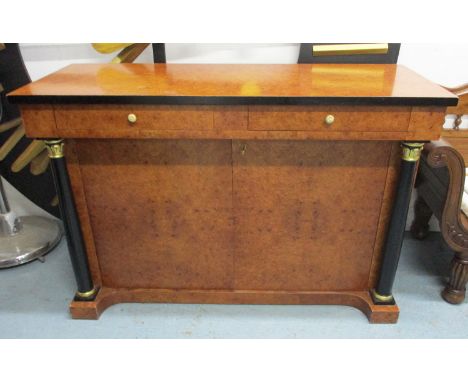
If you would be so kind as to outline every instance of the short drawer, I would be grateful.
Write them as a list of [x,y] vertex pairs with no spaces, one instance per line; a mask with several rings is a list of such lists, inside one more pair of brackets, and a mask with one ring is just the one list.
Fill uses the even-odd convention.
[[407,131],[409,126],[411,111],[411,107],[405,107],[329,106],[262,106],[249,106],[249,130],[276,131],[323,131],[327,130],[334,131],[353,131],[357,132],[362,131]]
[[142,105],[60,105],[55,107],[55,117],[58,130],[71,130],[92,129],[103,130],[114,129],[118,130],[145,129],[172,130],[209,130],[213,129],[213,110],[208,106],[180,106]]

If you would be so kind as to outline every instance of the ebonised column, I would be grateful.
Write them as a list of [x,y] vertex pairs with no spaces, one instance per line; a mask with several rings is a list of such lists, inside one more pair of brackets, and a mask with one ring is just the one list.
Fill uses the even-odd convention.
[[417,163],[420,157],[423,147],[423,143],[418,143],[402,142],[402,158],[400,172],[400,177],[391,217],[390,223],[383,254],[383,257],[379,280],[375,289],[371,290],[371,295],[375,304],[385,305],[388,304],[395,304],[392,292],[393,285],[398,265],[403,239],[412,190],[417,168]]
[[66,166],[66,161],[64,155],[64,143],[62,139],[45,141],[51,164],[51,168],[55,184],[66,237],[71,261],[77,284],[77,291],[75,297],[78,300],[92,300],[95,298],[97,291],[93,284],[86,253],[84,242],[72,191]]

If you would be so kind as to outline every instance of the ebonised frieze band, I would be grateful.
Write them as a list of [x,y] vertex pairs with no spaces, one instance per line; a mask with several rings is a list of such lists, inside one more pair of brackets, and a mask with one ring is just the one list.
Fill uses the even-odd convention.
[[393,97],[342,97],[338,96],[316,97],[291,97],[271,96],[267,97],[247,96],[148,96],[144,95],[136,96],[114,96],[110,95],[102,96],[50,95],[33,96],[34,95],[16,95],[13,97],[8,96],[9,103],[18,104],[24,103],[31,104],[128,104],[151,105],[322,105],[355,106],[359,105],[374,106],[456,106],[456,99],[449,98],[445,99],[439,98],[421,97],[417,98]]
[[62,139],[45,141],[49,156],[51,165],[52,172],[56,188],[65,232],[71,261],[77,284],[77,290],[75,298],[79,300],[92,300],[96,296],[97,290],[93,285],[83,238],[66,166],[64,154],[64,143]]

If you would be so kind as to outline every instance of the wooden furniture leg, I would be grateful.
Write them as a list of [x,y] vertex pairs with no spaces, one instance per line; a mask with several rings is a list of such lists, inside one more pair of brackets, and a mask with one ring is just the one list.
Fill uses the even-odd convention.
[[390,224],[384,249],[382,266],[381,267],[379,280],[376,288],[371,290],[371,295],[375,304],[384,305],[394,305],[395,301],[392,294],[393,285],[397,269],[402,245],[408,210],[418,162],[423,147],[423,143],[414,143],[404,142],[402,145],[402,157],[399,182],[396,196],[392,212]]
[[64,154],[64,144],[62,139],[57,140],[49,140],[45,142],[48,150],[52,172],[56,188],[68,247],[77,285],[76,300],[94,300],[98,290],[94,287],[88,263],[86,251],[79,221],[68,174]]
[[415,202],[414,207],[414,219],[411,226],[410,230],[413,237],[420,240],[424,239],[428,235],[429,231],[429,221],[433,214],[432,210],[422,197],[419,195]]
[[445,301],[454,304],[459,304],[463,302],[465,298],[466,286],[468,279],[468,251],[463,252],[457,252],[452,260],[450,277],[447,285],[445,289],[443,290],[442,295]]

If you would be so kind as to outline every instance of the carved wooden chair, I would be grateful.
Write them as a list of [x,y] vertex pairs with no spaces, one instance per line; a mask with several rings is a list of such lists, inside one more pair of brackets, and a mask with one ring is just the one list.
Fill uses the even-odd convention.
[[416,239],[423,239],[427,236],[429,229],[429,221],[432,215],[438,219],[442,235],[446,243],[455,253],[448,282],[441,295],[448,303],[459,304],[463,302],[465,297],[466,285],[468,281],[468,183],[465,188],[465,179],[467,172],[465,165],[468,161],[468,129],[462,128],[463,115],[468,113],[468,84],[459,87],[448,89],[459,96],[459,106],[447,108],[447,114],[454,117],[452,126],[448,129],[444,129],[441,140],[426,145],[416,180],[418,195],[414,208],[415,217],[410,230]]

